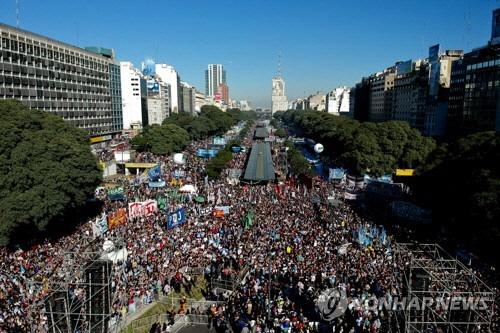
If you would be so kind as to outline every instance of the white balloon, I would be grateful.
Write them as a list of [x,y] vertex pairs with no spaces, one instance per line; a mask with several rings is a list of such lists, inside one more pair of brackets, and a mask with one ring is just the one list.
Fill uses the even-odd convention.
[[175,153],[173,159],[174,163],[178,165],[184,165],[186,162],[186,157],[181,153]]
[[317,143],[314,147],[314,151],[317,153],[322,153],[324,149],[324,147],[321,143]]

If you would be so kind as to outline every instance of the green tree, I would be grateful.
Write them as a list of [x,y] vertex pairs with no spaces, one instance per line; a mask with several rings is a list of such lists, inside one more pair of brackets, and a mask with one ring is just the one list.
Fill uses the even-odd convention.
[[68,211],[84,205],[87,194],[95,189],[101,181],[102,173],[95,157],[90,151],[88,135],[82,130],[68,124],[58,117],[42,111],[29,109],[18,101],[0,101],[0,132],[2,139],[0,146],[0,246],[9,244],[12,234],[20,229],[45,231],[49,225],[57,227],[53,224],[66,223],[63,218]]
[[176,125],[172,124],[168,124],[164,125],[153,125],[150,132],[147,136],[147,140],[151,146],[151,150],[154,154],[163,155],[168,155],[183,150],[189,143],[189,135],[186,130]]

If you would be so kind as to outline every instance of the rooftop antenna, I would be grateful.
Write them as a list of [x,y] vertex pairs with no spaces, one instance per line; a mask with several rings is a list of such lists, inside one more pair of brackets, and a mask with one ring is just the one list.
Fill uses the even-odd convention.
[[76,44],[78,48],[79,46],[79,27],[77,23],[75,23],[76,35],[77,42]]
[[158,59],[158,43],[156,40],[156,59]]
[[467,49],[465,50],[469,51],[470,40],[471,24],[471,12],[470,7],[469,7],[467,23],[467,43],[466,45]]
[[424,59],[424,40],[425,34],[426,22],[424,21],[422,36],[421,53],[421,58]]
[[278,77],[281,78],[281,51],[279,52],[278,63]]
[[19,27],[19,0],[16,0],[16,25],[18,29]]

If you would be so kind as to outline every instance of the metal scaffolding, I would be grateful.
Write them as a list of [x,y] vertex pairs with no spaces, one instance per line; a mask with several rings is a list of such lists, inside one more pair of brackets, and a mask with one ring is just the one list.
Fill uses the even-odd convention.
[[407,302],[403,309],[405,321],[405,332],[419,332],[430,331],[459,333],[466,332],[478,332],[491,331],[491,327],[494,308],[494,292],[470,269],[452,257],[437,244],[423,244],[397,243],[397,254],[406,261],[403,278],[404,292]]
[[[70,248],[65,249],[61,259],[54,266],[51,272],[35,275],[29,282],[34,294],[43,295],[36,303],[30,304],[32,314],[43,313],[47,318],[48,333],[102,332],[107,332],[109,320],[111,316],[112,293],[111,284],[113,265],[106,255],[123,247],[122,240],[107,237],[108,246],[103,251],[103,239],[85,236],[80,238],[76,244],[72,243]],[[34,320],[33,325],[38,324]]]

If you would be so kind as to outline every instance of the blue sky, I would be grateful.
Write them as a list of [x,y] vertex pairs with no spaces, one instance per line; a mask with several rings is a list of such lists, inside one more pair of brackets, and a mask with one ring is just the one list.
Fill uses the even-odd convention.
[[[95,45],[114,48],[118,60],[132,62],[138,67],[148,56],[175,67],[182,79],[204,92],[204,71],[209,63],[221,63],[225,68],[231,98],[251,100],[253,107],[270,107],[271,81],[278,71],[278,53],[282,54],[282,75],[286,83],[286,94],[291,101],[321,91],[325,93],[341,85],[352,86],[364,76],[380,71],[396,62],[426,57],[430,45],[441,43],[441,49],[470,49],[486,44],[490,37],[492,10],[500,7],[499,0],[420,0],[389,0],[300,1],[296,0],[208,1],[173,1],[167,0],[144,2],[125,0],[80,0],[19,0],[19,27],[52,38],[81,47]],[[0,0],[0,22],[16,27],[16,0]]]

